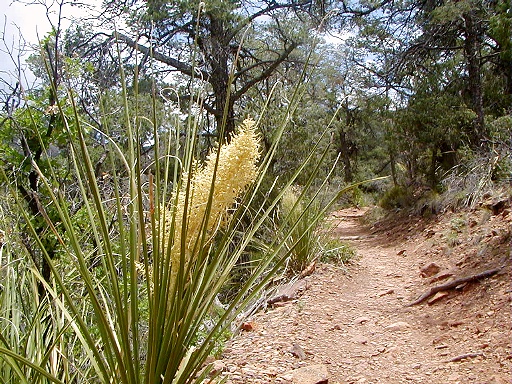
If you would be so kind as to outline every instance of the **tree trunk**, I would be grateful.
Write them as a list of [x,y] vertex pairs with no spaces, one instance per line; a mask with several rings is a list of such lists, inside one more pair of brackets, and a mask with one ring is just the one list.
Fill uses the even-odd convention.
[[398,186],[398,181],[396,169],[396,163],[395,156],[391,151],[390,154],[390,165],[393,182],[394,187]]
[[472,145],[480,146],[483,138],[485,138],[484,123],[484,114],[481,77],[479,48],[480,48],[478,25],[476,24],[473,12],[470,11],[463,16],[465,24],[465,37],[464,50],[467,62],[468,80],[468,87],[471,99],[471,106],[476,115],[473,126],[473,132],[470,133],[470,140]]
[[344,182],[353,182],[353,174],[351,161],[350,157],[352,149],[351,146],[351,142],[347,138],[347,134],[341,129],[339,133],[340,144],[338,150],[341,155],[341,158],[344,165]]
[[210,17],[210,37],[207,43],[210,46],[206,47],[209,54],[206,56],[211,68],[211,75],[210,82],[212,86],[214,94],[215,119],[219,136],[219,140],[224,141],[229,141],[231,136],[235,130],[234,103],[229,94],[229,54],[229,41],[225,41],[227,33],[225,29],[222,21],[214,17]]

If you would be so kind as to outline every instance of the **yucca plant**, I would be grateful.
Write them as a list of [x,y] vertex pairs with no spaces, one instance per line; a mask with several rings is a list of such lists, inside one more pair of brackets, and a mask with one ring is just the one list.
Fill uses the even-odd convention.
[[[211,318],[216,298],[241,255],[277,204],[283,192],[251,213],[251,222],[240,231],[242,221],[261,185],[262,178],[269,166],[275,146],[260,160],[256,121],[246,120],[228,144],[220,142],[203,166],[195,159],[200,115],[191,115],[184,127],[176,123],[168,144],[159,143],[158,123],[152,118],[155,154],[149,177],[145,178],[147,170],[141,168],[142,161],[138,128],[142,117],[125,105],[128,150],[124,152],[108,134],[108,124],[101,134],[108,143],[111,168],[112,196],[104,196],[91,158],[87,135],[91,128],[80,117],[75,107],[73,116],[68,116],[57,102],[60,120],[68,133],[71,166],[80,194],[82,225],[77,227],[63,191],[58,188],[58,179],[50,166],[44,173],[33,160],[31,165],[38,175],[41,186],[58,218],[50,219],[43,205],[39,212],[59,243],[60,259],[53,259],[47,252],[41,235],[32,224],[30,213],[12,185],[10,189],[36,247],[51,268],[51,280],[45,280],[33,267],[27,275],[34,282],[44,285],[46,296],[41,304],[31,310],[33,327],[47,326],[33,334],[45,336],[38,343],[28,344],[35,351],[20,350],[9,335],[10,331],[23,332],[25,327],[3,327],[0,342],[0,352],[5,382],[23,382],[178,383],[201,382],[208,372],[203,363],[234,318],[268,281],[286,259],[278,257],[284,245],[282,240],[276,240],[269,249],[252,267],[252,272],[223,313],[216,317],[205,333],[205,320]],[[184,148],[177,145],[182,132],[185,132]],[[4,307],[14,304],[16,296],[10,295]],[[276,127],[277,139],[287,124]],[[117,171],[115,165],[121,162],[124,166],[122,172]],[[32,290],[30,299],[37,300],[37,292]],[[4,315],[9,322],[13,312]],[[7,175],[3,174],[3,181],[9,182]],[[71,93],[67,101],[74,103]]]
[[288,237],[286,243],[289,255],[289,259],[287,263],[290,274],[298,274],[305,270],[318,255],[321,249],[321,234],[317,231],[322,218],[319,214],[321,208],[318,201],[314,200],[308,206],[304,200],[300,198],[300,194],[296,187],[287,190],[283,196],[280,204],[283,218],[294,228],[290,231],[285,231],[284,237]]
[[[0,233],[0,345],[10,350],[11,356],[7,354],[2,356],[0,363],[0,382],[5,383],[18,382],[31,382],[37,376],[29,364],[21,364],[11,357],[14,353],[41,368],[45,367],[51,374],[65,382],[72,382],[73,370],[68,361],[61,352],[77,341],[70,337],[64,337],[69,325],[59,307],[50,302],[47,297],[39,297],[38,284],[41,278],[34,266],[34,262],[19,242],[17,232],[21,229],[13,216],[6,213],[1,208],[0,215],[2,226]],[[13,208],[6,204],[3,208]],[[4,202],[11,200],[4,197]]]
[[[127,126],[129,148],[127,155],[103,132],[110,144],[112,165],[120,159],[124,166],[125,180],[114,168],[111,175],[114,197],[107,199],[103,196],[91,161],[84,124],[75,113],[76,139],[70,141],[69,151],[88,227],[77,229],[63,193],[54,188],[54,175],[41,172],[33,163],[58,215],[59,226],[42,213],[60,244],[61,259],[53,260],[46,252],[40,236],[33,227],[23,201],[12,191],[38,249],[45,257],[52,270],[52,281],[46,281],[33,269],[30,278],[45,284],[48,303],[34,310],[34,326],[40,316],[49,316],[49,328],[37,333],[46,335],[39,348],[40,357],[15,348],[3,329],[0,341],[0,360],[11,369],[5,375],[5,382],[189,383],[202,381],[209,371],[203,364],[235,317],[282,266],[302,238],[291,238],[292,233],[312,231],[312,227],[301,228],[301,218],[288,217],[286,233],[275,238],[261,258],[252,264],[252,271],[224,312],[212,318],[216,297],[230,277],[230,272],[293,182],[293,177],[274,199],[251,211],[251,221],[241,226],[259,189],[273,152],[273,147],[261,161],[257,132],[257,122],[246,120],[228,145],[220,143],[202,167],[194,158],[198,125],[193,122],[186,127],[187,138],[185,155],[180,155],[180,148],[169,145],[167,153],[159,153],[160,143],[155,143],[154,172],[144,179],[140,151],[133,143],[137,142],[137,117],[128,119],[136,124]],[[99,266],[91,267],[92,257],[99,257]],[[69,118],[62,113],[61,117],[66,124]],[[183,127],[176,126],[176,138]],[[159,137],[155,123],[155,141]],[[327,205],[316,214],[324,214]],[[211,321],[205,332],[205,320]],[[284,121],[277,135],[286,127]]]

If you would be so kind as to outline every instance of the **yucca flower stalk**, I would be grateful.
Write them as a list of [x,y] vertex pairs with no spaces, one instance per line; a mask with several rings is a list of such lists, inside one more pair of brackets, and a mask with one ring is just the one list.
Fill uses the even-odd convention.
[[[185,268],[191,258],[198,252],[197,245],[201,232],[205,231],[208,237],[207,242],[213,237],[220,226],[226,227],[229,215],[229,210],[233,208],[237,199],[246,188],[254,182],[258,174],[257,163],[260,155],[259,142],[255,128],[256,122],[251,119],[246,119],[239,128],[238,134],[234,135],[229,143],[221,147],[217,153],[213,152],[208,155],[206,163],[202,168],[198,162],[192,167],[197,170],[192,174],[188,183],[182,183],[177,198],[170,200],[176,205],[166,208],[163,216],[164,250],[168,245],[171,249],[171,287],[174,285],[180,264],[181,255],[185,253]],[[188,176],[184,174],[181,180],[189,180]],[[176,228],[173,232],[170,228]]]

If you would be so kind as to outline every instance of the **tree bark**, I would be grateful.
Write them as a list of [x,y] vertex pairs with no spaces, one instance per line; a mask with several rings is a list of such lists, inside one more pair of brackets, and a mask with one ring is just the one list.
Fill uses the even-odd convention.
[[338,151],[341,155],[341,157],[344,167],[344,182],[353,182],[353,174],[351,161],[350,157],[352,149],[351,146],[351,142],[347,138],[347,133],[340,129],[339,136],[340,143]]
[[214,101],[215,117],[219,139],[228,141],[235,129],[234,114],[234,104],[230,93],[230,76],[229,59],[231,55],[230,50],[229,32],[223,20],[218,18],[213,15],[209,15],[209,35],[200,41],[200,45],[203,52],[205,52],[205,58],[210,68],[210,75],[208,80],[212,86],[214,97]]
[[464,50],[467,62],[468,80],[468,87],[471,99],[471,106],[476,115],[473,125],[473,131],[470,135],[471,143],[476,146],[480,146],[483,138],[485,138],[484,123],[484,113],[481,74],[480,67],[480,47],[478,26],[472,11],[463,14],[464,22],[464,31],[465,35]]

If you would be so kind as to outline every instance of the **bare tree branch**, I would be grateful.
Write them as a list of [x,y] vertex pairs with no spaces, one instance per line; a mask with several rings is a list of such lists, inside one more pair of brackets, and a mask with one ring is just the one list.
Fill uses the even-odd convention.
[[130,47],[146,55],[149,55],[156,60],[164,64],[170,65],[175,68],[182,73],[188,76],[194,76],[199,71],[203,78],[209,78],[210,74],[206,71],[197,69],[183,62],[166,55],[162,54],[151,49],[145,46],[140,44],[134,40],[125,35],[118,32],[116,32],[112,35],[113,38],[126,44]]
[[277,59],[259,75],[248,81],[236,92],[232,96],[233,100],[237,100],[241,98],[251,87],[260,82],[268,78],[275,71],[277,67],[287,59],[291,53],[299,44],[294,42],[280,55],[281,56]]

